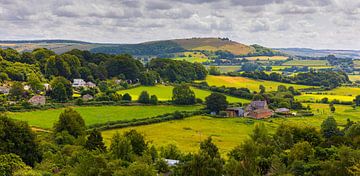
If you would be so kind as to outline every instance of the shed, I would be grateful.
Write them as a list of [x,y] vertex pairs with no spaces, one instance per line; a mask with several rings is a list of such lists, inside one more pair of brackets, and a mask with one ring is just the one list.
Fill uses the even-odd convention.
[[240,107],[230,107],[232,108],[228,108],[225,110],[227,114],[227,117],[243,117],[244,115],[244,109]]

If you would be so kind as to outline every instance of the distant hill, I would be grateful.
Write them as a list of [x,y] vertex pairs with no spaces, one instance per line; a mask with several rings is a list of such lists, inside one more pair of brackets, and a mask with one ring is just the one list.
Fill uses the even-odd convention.
[[234,55],[245,55],[256,52],[255,47],[247,45],[232,41],[227,38],[191,38],[187,39],[179,39],[158,41],[154,41],[136,44],[111,44],[93,43],[80,41],[68,40],[35,40],[31,41],[27,40],[21,41],[0,41],[0,48],[13,48],[21,52],[30,51],[36,48],[47,48],[52,50],[58,53],[62,53],[74,49],[89,50],[92,52],[98,52],[110,54],[117,54],[126,53],[138,56],[155,56],[167,54],[176,53],[187,51],[210,51],[214,52],[219,51],[225,51],[230,53]]
[[322,50],[318,50],[306,48],[274,48],[274,50],[277,50],[290,55],[301,56],[318,57],[322,57],[330,55],[334,55],[339,58],[349,58],[360,59],[360,50],[328,50],[326,49]]

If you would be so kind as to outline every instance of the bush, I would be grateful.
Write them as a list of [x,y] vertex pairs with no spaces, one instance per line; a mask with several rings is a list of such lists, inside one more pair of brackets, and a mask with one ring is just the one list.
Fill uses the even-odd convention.
[[155,105],[159,104],[158,103],[158,99],[156,95],[152,95],[150,98],[150,104]]
[[132,99],[133,98],[129,95],[131,94],[125,93],[122,98],[122,100],[127,101],[131,101]]

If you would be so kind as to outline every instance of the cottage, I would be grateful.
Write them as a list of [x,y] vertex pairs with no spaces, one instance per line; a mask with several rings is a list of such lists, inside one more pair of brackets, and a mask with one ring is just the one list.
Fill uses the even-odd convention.
[[265,101],[253,101],[246,107],[244,115],[245,117],[249,117],[259,119],[267,118],[273,115],[274,111],[268,108],[267,102]]
[[72,86],[75,87],[85,87],[86,86],[86,82],[82,79],[74,79],[73,82]]
[[44,96],[36,95],[34,96],[27,102],[33,105],[45,105],[46,101],[46,97]]
[[244,115],[244,109],[240,107],[231,107],[233,108],[228,108],[225,110],[227,115],[227,117],[243,117]]
[[9,94],[10,90],[10,88],[6,87],[0,86],[0,92],[1,94],[5,94],[5,95]]
[[173,166],[177,165],[180,161],[178,160],[168,159],[164,159],[168,166]]
[[87,95],[83,95],[82,98],[84,101],[88,101],[93,99],[93,96],[89,94],[85,94]]

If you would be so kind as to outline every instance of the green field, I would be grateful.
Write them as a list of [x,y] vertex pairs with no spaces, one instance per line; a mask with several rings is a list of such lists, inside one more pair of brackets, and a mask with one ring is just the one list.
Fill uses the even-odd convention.
[[[145,90],[151,95],[155,95],[157,96],[159,100],[164,101],[171,100],[172,98],[172,92],[173,88],[172,86],[158,85],[156,86],[142,86],[130,89],[118,91],[119,94],[123,94],[128,93],[133,97],[133,100],[137,100],[141,92]],[[196,98],[199,98],[203,100],[206,99],[204,98],[208,96],[212,93],[209,91],[203,90],[195,88],[191,88],[195,93]],[[242,99],[234,97],[228,96],[227,97],[227,101],[231,103],[240,102],[246,103],[250,101],[248,100]]]
[[[127,128],[116,130],[105,131],[102,133],[107,145],[112,137],[116,132],[123,132],[131,129],[135,129],[145,135],[146,139],[153,142],[158,147],[167,145],[168,144],[176,144],[180,148],[182,152],[194,152],[198,150],[200,141],[205,140],[208,136],[212,136],[213,140],[219,147],[222,154],[228,153],[231,149],[240,144],[243,140],[247,138],[249,133],[253,130],[255,124],[245,124],[249,119],[239,118],[214,118],[203,116],[194,116],[196,117],[187,118],[183,120],[178,120],[143,126]],[[276,124],[265,123],[270,126],[272,126]],[[270,128],[274,130],[274,127]]]
[[[89,107],[72,107],[81,114],[85,121],[86,125],[90,125],[98,123],[105,123],[109,121],[126,120],[146,118],[177,111],[190,111],[202,108],[199,106],[103,106],[95,107],[91,106]],[[65,109],[61,108],[62,109],[40,110],[42,111],[18,112],[14,113],[12,112],[8,112],[7,115],[12,118],[27,121],[31,126],[35,126],[40,128],[44,128],[48,129],[52,127],[55,121],[57,121],[60,114]]]
[[[214,66],[219,69],[221,73],[236,72],[240,70],[241,68],[241,66]],[[211,67],[207,66],[207,70],[208,69]]]
[[353,96],[356,97],[354,96],[360,95],[360,88],[356,87],[339,87],[328,91],[324,91],[325,93],[335,95]]
[[353,60],[354,66],[356,68],[360,68],[360,60]]
[[192,63],[196,62],[201,63],[209,61],[208,57],[202,53],[200,52],[183,52],[185,53],[180,53],[185,56],[183,57],[177,57],[173,59],[178,60],[184,60]]
[[262,85],[266,87],[266,91],[275,91],[279,85],[284,85],[287,87],[292,86],[296,89],[300,89],[312,87],[312,86],[299,85],[276,82],[272,81],[256,80],[251,79],[242,77],[219,76],[213,76],[209,75],[208,77],[207,75],[206,82],[211,86],[217,86],[236,87],[240,88],[243,87],[253,91],[259,91],[259,86]]
[[353,96],[336,95],[326,95],[310,94],[303,94],[299,96],[296,96],[295,98],[296,100],[301,101],[315,101],[320,100],[326,97],[331,101],[336,99],[337,100],[343,101],[352,102],[354,98]]
[[315,66],[317,67],[322,66],[330,66],[330,63],[326,60],[290,60],[292,61],[288,61],[282,64],[285,66]]
[[245,59],[253,61],[278,61],[286,60],[289,58],[286,56],[254,56],[250,57],[245,57]]
[[[157,146],[163,146],[169,144],[175,144],[184,152],[194,152],[198,150],[199,146],[199,142],[212,135],[213,140],[219,148],[222,155],[224,156],[232,149],[243,142],[253,130],[256,123],[264,123],[271,134],[273,133],[280,124],[288,124],[302,126],[312,126],[319,129],[322,122],[329,116],[334,116],[338,124],[342,126],[346,124],[348,118],[354,121],[360,121],[360,108],[354,110],[351,106],[339,105],[335,105],[336,110],[334,114],[330,112],[328,104],[309,104],[316,116],[306,117],[272,118],[266,121],[262,120],[251,120],[247,118],[214,118],[202,116],[197,116],[180,120],[165,122],[143,126],[133,127],[121,129],[109,130],[102,133],[107,144],[108,144],[112,136],[117,132],[121,133],[131,129],[135,129],[145,135],[146,139],[152,141]],[[248,123],[252,121],[255,123]]]

